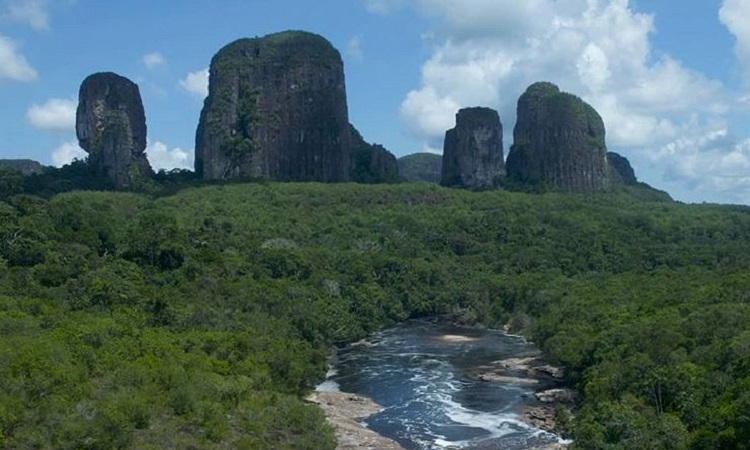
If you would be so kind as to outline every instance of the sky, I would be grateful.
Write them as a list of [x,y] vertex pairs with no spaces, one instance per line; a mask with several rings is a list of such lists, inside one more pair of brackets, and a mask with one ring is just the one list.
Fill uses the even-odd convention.
[[511,143],[517,99],[535,81],[550,81],[590,103],[605,119],[608,149],[628,157],[640,179],[682,201],[750,204],[750,0],[275,0],[0,0],[0,158],[30,158],[56,167],[85,155],[75,137],[75,111],[80,83],[91,73],[111,70],[138,83],[147,116],[149,161],[156,170],[193,167],[195,129],[207,88],[207,70],[212,55],[232,40],[294,29],[322,34],[343,54],[350,119],[368,141],[382,144],[398,157],[421,151],[440,153],[445,130],[453,127],[458,108],[484,105],[500,111],[506,156]]

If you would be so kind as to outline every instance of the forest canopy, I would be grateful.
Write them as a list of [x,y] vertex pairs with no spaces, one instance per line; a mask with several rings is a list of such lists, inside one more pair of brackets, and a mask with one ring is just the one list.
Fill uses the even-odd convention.
[[424,184],[404,184],[387,186],[257,183],[193,187],[160,197],[129,193],[79,191],[39,196],[23,193],[18,179],[2,172],[2,186],[10,186],[0,198],[0,432],[0,447],[82,449],[125,448],[335,448],[334,437],[319,411],[300,398],[325,375],[328,349],[405,319],[444,314],[466,323],[497,327],[507,324],[531,337],[554,361],[567,366],[570,383],[581,391],[581,401],[568,430],[578,448],[746,449],[750,438],[750,211],[742,206],[688,205],[666,201],[633,187],[618,193],[581,195],[457,191]]

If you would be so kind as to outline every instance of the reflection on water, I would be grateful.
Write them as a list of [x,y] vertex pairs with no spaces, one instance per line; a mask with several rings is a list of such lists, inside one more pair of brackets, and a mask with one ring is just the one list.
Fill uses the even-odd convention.
[[538,350],[522,339],[497,332],[422,321],[413,321],[376,334],[370,339],[340,351],[326,381],[317,389],[322,390],[338,390],[369,396],[385,408],[381,412],[366,419],[368,427],[398,442],[408,449],[474,448],[520,450],[558,441],[556,436],[531,427],[520,421],[520,413],[533,393],[527,386],[517,384],[489,383],[468,379],[465,375],[466,370],[506,358],[538,355]]

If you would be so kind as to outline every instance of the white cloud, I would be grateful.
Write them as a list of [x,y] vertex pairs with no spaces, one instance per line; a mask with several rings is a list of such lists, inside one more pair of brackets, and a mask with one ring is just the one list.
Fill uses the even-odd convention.
[[152,70],[158,67],[165,65],[166,61],[162,54],[158,52],[153,52],[148,54],[144,55],[142,59],[144,64],[148,69]]
[[152,168],[156,171],[163,169],[168,170],[176,168],[189,169],[193,169],[192,153],[177,147],[170,150],[167,145],[159,141],[149,142],[146,149],[146,153]]
[[4,16],[13,21],[26,24],[37,31],[45,31],[49,30],[49,15],[47,9],[47,0],[13,0],[6,1],[7,11]]
[[684,185],[691,192],[702,198],[715,202],[730,203],[750,203],[750,139],[739,140],[732,136],[726,127],[716,127],[690,133],[664,145],[655,155],[656,159],[664,162],[667,169],[665,173],[665,181]]
[[750,80],[750,19],[750,0],[723,0],[719,13],[719,17],[721,21],[736,38],[735,52],[739,61],[746,68],[748,77]]
[[576,63],[576,67],[578,71],[579,78],[591,87],[592,91],[597,92],[601,90],[610,79],[612,74],[609,68],[609,59],[602,49],[594,43],[589,43],[583,51]]
[[69,99],[61,99],[53,98],[40,105],[36,104],[32,105],[27,111],[27,119],[33,127],[44,131],[63,132],[75,130],[76,114],[76,110],[77,104],[75,100]]
[[208,94],[208,86],[209,70],[207,69],[197,71],[188,73],[185,78],[179,81],[179,85],[188,92],[196,96],[201,99],[204,99]]
[[455,114],[460,105],[457,102],[446,96],[440,97],[432,87],[426,87],[418,91],[414,91],[410,92],[402,104],[401,109],[401,115],[410,127],[412,132],[429,140],[435,140],[429,138],[440,138],[445,131],[453,127]]
[[354,61],[361,62],[364,58],[364,52],[362,48],[361,36],[354,36],[348,41],[347,46],[346,53],[349,58]]
[[368,12],[372,14],[383,15],[387,15],[401,8],[406,4],[406,0],[365,0],[365,8]]
[[[550,81],[590,103],[605,120],[608,148],[648,162],[651,183],[666,180],[676,190],[687,189],[694,193],[717,192],[732,184],[738,192],[748,192],[743,178],[730,171],[730,167],[742,167],[741,158],[750,157],[747,140],[735,138],[716,141],[709,151],[701,150],[700,138],[709,139],[711,130],[726,129],[727,137],[732,135],[729,125],[744,122],[732,117],[750,104],[742,94],[730,92],[726,86],[652,46],[655,16],[635,11],[628,0],[528,0],[521,2],[506,0],[414,0],[411,4],[430,19],[433,28],[425,34],[425,44],[432,47],[432,54],[422,66],[420,85],[407,94],[401,104],[400,113],[404,126],[427,147],[439,147],[445,131],[453,126],[456,110],[462,107],[489,106],[499,110],[508,142],[516,117],[517,99],[529,85],[537,81]],[[737,38],[737,53],[750,72],[750,0],[723,0],[721,18]],[[696,169],[702,165],[714,171],[710,174]],[[690,178],[691,167],[695,167],[696,178]]]
[[79,146],[77,141],[69,141],[61,144],[58,148],[53,151],[52,156],[53,163],[55,167],[61,167],[72,162],[74,159],[83,160],[87,157],[87,153],[82,149]]
[[[515,117],[515,102],[526,87],[536,81],[549,80],[584,98],[600,111],[615,144],[633,144],[635,136],[641,144],[669,134],[674,128],[663,112],[686,113],[690,111],[721,112],[722,85],[684,67],[680,62],[666,56],[655,58],[649,40],[654,28],[652,16],[633,12],[627,0],[530,0],[523,3],[492,0],[419,0],[422,10],[442,19],[437,35],[441,38],[431,57],[422,67],[422,86],[408,94],[402,105],[401,114],[408,128],[424,139],[436,138],[442,131],[435,124],[435,116],[452,117],[456,107],[482,104],[498,108],[505,123],[512,123]],[[653,134],[643,134],[643,125]],[[631,130],[636,127],[642,130],[634,135]]]
[[[149,142],[145,151],[151,165],[155,171],[163,169],[168,170],[176,168],[189,169],[193,169],[192,153],[178,147],[170,149],[165,143],[158,141]],[[56,167],[60,167],[71,162],[75,159],[83,160],[87,157],[87,153],[80,148],[77,141],[68,141],[63,143],[53,151],[52,156],[53,163]]]
[[9,79],[15,81],[19,81],[26,82],[36,80],[38,77],[36,70],[30,65],[24,56],[17,51],[17,47],[14,41],[0,34],[0,79]]

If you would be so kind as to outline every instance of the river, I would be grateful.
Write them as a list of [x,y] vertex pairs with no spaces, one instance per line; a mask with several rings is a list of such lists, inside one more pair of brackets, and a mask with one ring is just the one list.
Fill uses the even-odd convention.
[[520,421],[522,410],[533,402],[533,389],[525,383],[515,382],[502,383],[477,381],[466,376],[468,371],[497,360],[538,355],[539,351],[524,339],[499,332],[424,321],[411,321],[375,334],[366,340],[339,350],[335,356],[328,378],[317,390],[338,390],[370,397],[385,409],[365,420],[365,424],[373,430],[401,444],[404,448],[425,450],[455,448],[522,450],[559,442],[559,437],[532,427]]

